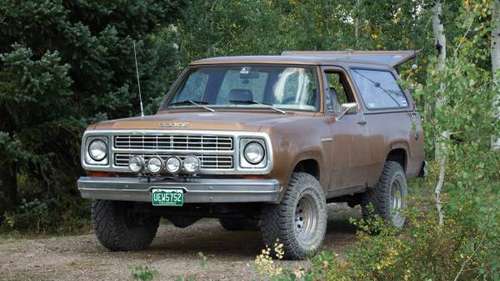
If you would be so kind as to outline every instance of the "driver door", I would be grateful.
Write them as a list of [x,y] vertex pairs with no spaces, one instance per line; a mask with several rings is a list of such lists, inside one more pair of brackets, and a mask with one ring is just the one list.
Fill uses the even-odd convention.
[[[330,167],[331,175],[328,195],[332,196],[344,194],[347,189],[358,188],[363,189],[366,185],[366,172],[365,167],[369,162],[368,160],[370,156],[368,131],[363,113],[356,98],[347,74],[343,69],[334,67],[324,67],[322,70],[324,75],[325,95],[325,113],[331,116],[332,120],[330,123],[331,143]],[[358,109],[341,116],[343,103],[358,103]]]

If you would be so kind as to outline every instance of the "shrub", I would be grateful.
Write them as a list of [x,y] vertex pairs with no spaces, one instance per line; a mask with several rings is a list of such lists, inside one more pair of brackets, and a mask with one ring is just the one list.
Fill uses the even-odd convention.
[[79,233],[83,230],[88,229],[90,224],[89,217],[89,211],[88,202],[81,200],[76,200],[66,197],[43,200],[36,199],[29,201],[22,199],[20,204],[13,212],[7,212],[4,216],[4,223],[1,228],[4,230],[15,230],[22,233]]
[[131,269],[132,278],[137,281],[151,281],[155,278],[154,277],[158,275],[158,271],[148,266],[136,266]]

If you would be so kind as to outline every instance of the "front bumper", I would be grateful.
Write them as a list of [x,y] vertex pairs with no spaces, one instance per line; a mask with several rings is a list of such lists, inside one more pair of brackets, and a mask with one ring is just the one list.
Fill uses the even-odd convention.
[[94,199],[128,201],[151,202],[151,189],[156,188],[183,189],[185,196],[185,203],[226,203],[249,202],[257,202],[280,203],[282,192],[282,188],[278,181],[274,179],[216,179],[212,178],[180,179],[151,179],[136,177],[81,177],[78,181],[78,188],[83,198]]

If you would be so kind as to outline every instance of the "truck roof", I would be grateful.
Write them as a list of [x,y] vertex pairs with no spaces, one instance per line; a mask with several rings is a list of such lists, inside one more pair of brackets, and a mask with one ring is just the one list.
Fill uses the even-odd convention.
[[413,50],[405,50],[403,51],[285,51],[280,55],[246,56],[232,56],[214,57],[202,59],[192,62],[191,65],[227,64],[246,63],[266,63],[289,64],[319,65],[342,64],[355,64],[382,65],[395,67],[415,57],[418,52]]

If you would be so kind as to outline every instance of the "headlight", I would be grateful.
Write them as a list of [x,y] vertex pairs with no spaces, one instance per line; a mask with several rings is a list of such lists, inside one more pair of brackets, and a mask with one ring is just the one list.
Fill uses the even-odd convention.
[[128,168],[129,166],[129,170],[134,173],[138,173],[142,171],[143,170],[145,165],[145,161],[143,157],[141,156],[134,156],[130,158]]
[[181,168],[181,162],[179,158],[175,157],[170,157],[166,162],[166,170],[170,173],[175,174],[179,172]]
[[156,157],[156,156],[150,158],[147,163],[147,168],[148,172],[155,174],[159,173],[163,168],[163,161],[160,157]]
[[88,152],[90,157],[95,161],[101,161],[105,159],[107,155],[107,145],[103,140],[99,139],[94,139],[96,140],[91,141],[88,147]]
[[244,156],[246,161],[250,163],[255,165],[260,163],[264,159],[265,153],[264,147],[259,143],[254,141],[252,141],[247,144],[244,149]]
[[196,173],[199,169],[200,164],[198,158],[197,158],[193,156],[188,156],[184,158],[183,163],[183,168],[185,172],[192,173]]

